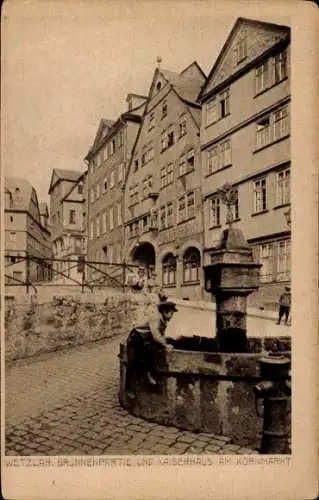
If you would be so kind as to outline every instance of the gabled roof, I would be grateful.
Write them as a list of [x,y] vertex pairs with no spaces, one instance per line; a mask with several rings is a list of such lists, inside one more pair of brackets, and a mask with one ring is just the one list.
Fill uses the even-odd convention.
[[197,101],[197,97],[200,90],[204,84],[206,78],[204,73],[197,62],[195,61],[182,71],[183,72],[178,73],[163,69],[158,69],[158,73],[162,75],[169,84],[171,84],[174,89],[177,93],[179,97],[187,103],[191,104],[198,105]]
[[[282,39],[287,39],[290,35],[290,27],[276,24],[247,18],[239,17],[236,21],[227,38],[211,70],[208,76],[205,84],[198,95],[198,100],[200,101],[206,92],[208,87],[211,86],[215,76],[219,71],[240,29],[247,27],[252,27],[258,30],[271,31],[278,34],[277,39],[275,43],[268,41],[272,46]],[[266,51],[268,47],[261,49],[262,54]]]
[[143,112],[142,121],[133,146],[131,156],[129,167],[127,170],[125,178],[125,186],[130,173],[132,161],[141,132],[145,116],[148,110],[148,103],[150,102],[158,75],[162,76],[181,100],[185,103],[189,112],[199,128],[201,116],[200,106],[197,102],[197,96],[201,88],[205,82],[205,75],[196,61],[194,61],[181,72],[180,73],[158,68],[155,69],[149,91],[146,105]]
[[10,209],[28,212],[30,204],[33,188],[31,184],[26,180],[22,178],[10,177],[5,177],[5,192],[9,193],[10,201],[9,203],[8,197],[5,197],[5,209],[10,210]]
[[[112,122],[112,124],[108,129],[107,133],[103,136],[99,131],[101,127],[102,119],[92,147],[90,149],[84,159],[86,160],[90,160],[91,156],[95,154],[101,147],[107,139],[109,137],[117,130],[121,124],[125,124],[126,121],[132,121],[136,123],[140,123],[144,110],[146,103],[146,97],[144,102],[143,102],[136,106],[136,107],[126,111],[121,114],[116,121]],[[138,95],[136,94],[128,94],[131,95]],[[140,97],[145,97],[143,96],[137,96]]]
[[62,180],[66,181],[77,182],[78,178],[83,175],[83,172],[72,170],[62,169],[58,169],[54,168],[52,172],[49,190],[48,193],[50,194],[53,188],[56,184],[57,182]]
[[96,135],[94,140],[93,147],[97,147],[99,143],[100,143],[104,136],[108,134],[110,129],[112,128],[115,122],[111,120],[103,118],[100,121]]

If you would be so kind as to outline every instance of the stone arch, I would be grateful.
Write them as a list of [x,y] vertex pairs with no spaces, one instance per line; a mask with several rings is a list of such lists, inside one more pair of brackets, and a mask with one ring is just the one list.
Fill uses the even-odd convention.
[[137,266],[145,267],[149,271],[154,271],[156,266],[156,252],[154,247],[152,243],[145,241],[146,242],[141,242],[132,246],[129,253],[129,262],[134,265],[139,265]]

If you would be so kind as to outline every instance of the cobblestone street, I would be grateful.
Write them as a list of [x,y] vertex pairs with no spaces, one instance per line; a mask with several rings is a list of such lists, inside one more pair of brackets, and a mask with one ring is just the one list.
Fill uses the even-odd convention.
[[115,455],[136,454],[251,454],[257,452],[231,444],[230,438],[203,433],[197,434],[151,423],[128,414],[120,405],[118,399],[118,351],[121,338],[117,337],[86,346],[82,346],[65,351],[43,355],[33,360],[20,362],[6,369],[6,455],[90,455],[109,454]]

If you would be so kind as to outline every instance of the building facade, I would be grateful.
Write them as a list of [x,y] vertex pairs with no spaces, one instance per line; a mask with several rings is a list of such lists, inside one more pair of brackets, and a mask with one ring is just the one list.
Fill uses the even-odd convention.
[[186,298],[202,297],[203,290],[202,262],[203,232],[201,185],[201,160],[199,136],[201,110],[196,98],[205,81],[205,76],[198,64],[194,62],[179,74],[159,68],[155,70],[142,122],[133,151],[125,186],[125,245],[127,261],[146,268],[157,284],[170,294]]
[[260,292],[255,297],[260,306],[277,300],[279,292],[290,282],[290,226],[286,220],[290,209],[290,83],[290,31],[288,27],[239,18],[235,24],[218,57],[199,96],[202,105],[201,148],[202,152],[205,235],[205,262],[210,263],[210,252],[216,245],[225,226],[225,209],[217,191],[228,181],[238,190],[238,202],[233,206],[234,226],[238,225],[253,248],[255,257],[262,265]]
[[134,94],[128,94],[127,99],[128,108],[116,121],[106,120],[101,120],[93,145],[85,159],[88,163],[88,259],[91,263],[88,276],[90,283],[111,284],[112,279],[121,279],[122,267],[116,264],[122,264],[124,259],[124,182],[133,146],[137,135],[145,105],[146,97]]
[[79,284],[86,280],[85,266],[83,262],[86,257],[86,216],[87,210],[86,205],[87,201],[86,192],[86,173],[78,171],[58,169],[53,169],[49,190],[50,200],[51,232],[52,248],[54,261],[53,264],[53,280],[55,284]]
[[32,185],[27,181],[20,178],[6,177],[4,193],[5,199],[5,276],[5,284],[17,285],[29,282],[34,283],[36,282],[47,281],[51,279],[50,261],[43,263],[42,259],[51,259],[51,252],[50,233],[47,207],[45,203],[39,203],[36,191]]

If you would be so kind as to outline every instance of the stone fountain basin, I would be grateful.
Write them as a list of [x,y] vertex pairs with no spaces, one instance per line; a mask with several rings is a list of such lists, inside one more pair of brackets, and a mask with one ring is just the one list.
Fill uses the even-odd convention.
[[266,338],[249,338],[247,353],[224,353],[216,352],[214,340],[200,337],[180,339],[180,341],[173,350],[166,352],[159,352],[157,357],[158,387],[152,388],[143,380],[139,381],[135,399],[130,399],[125,392],[125,380],[127,361],[126,344],[120,344],[120,403],[133,415],[158,423],[196,432],[203,432],[229,436],[235,444],[257,448],[260,442],[262,419],[257,416],[253,386],[261,380],[259,373],[259,360],[267,351],[280,352],[290,355],[290,337]]

